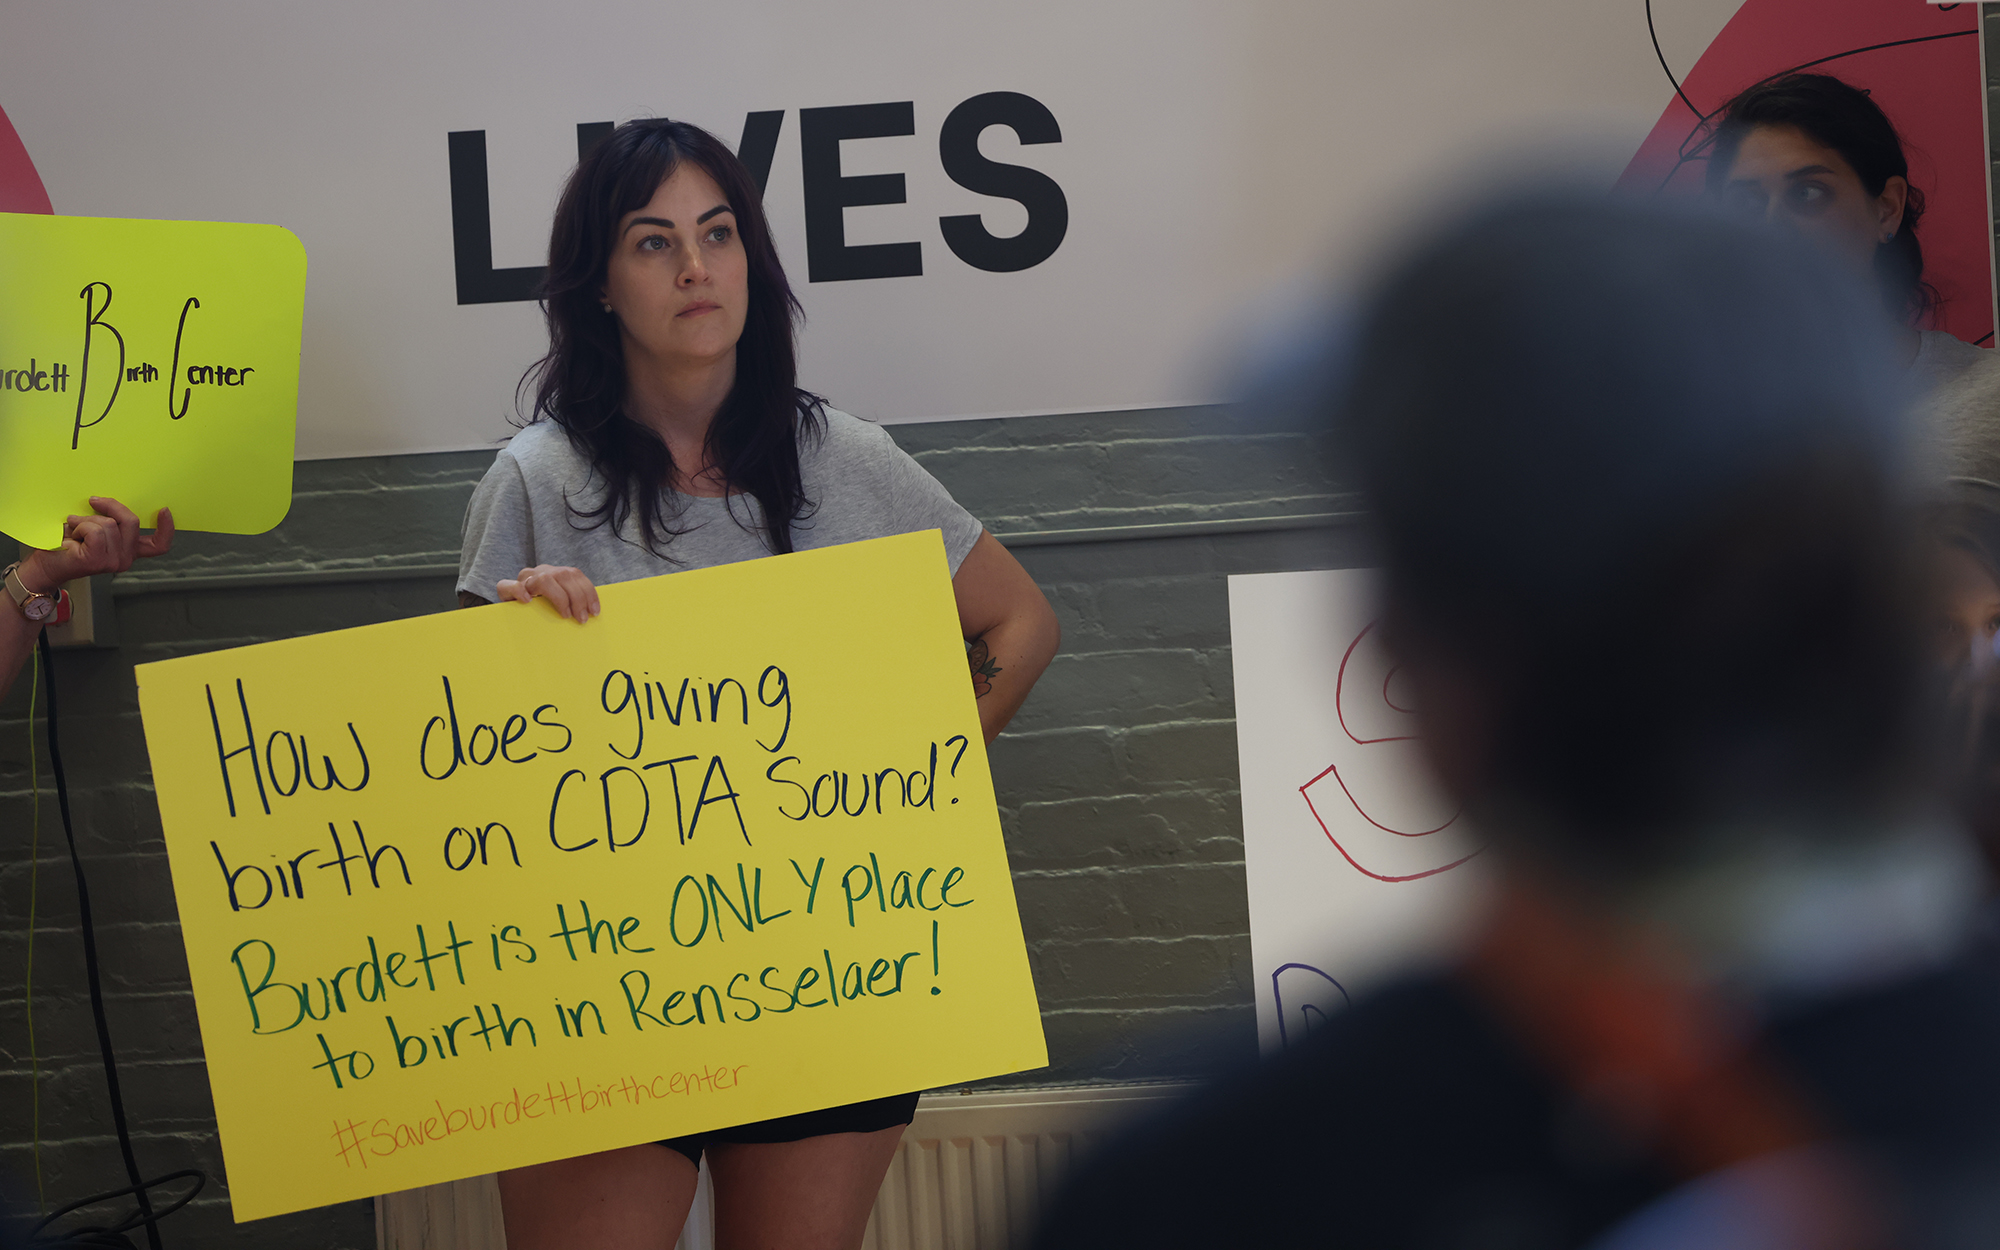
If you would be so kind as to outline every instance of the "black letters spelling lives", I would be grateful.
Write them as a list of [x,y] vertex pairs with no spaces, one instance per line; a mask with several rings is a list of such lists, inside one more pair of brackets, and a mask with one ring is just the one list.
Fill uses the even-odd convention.
[[[938,218],[946,247],[963,263],[991,273],[1017,272],[1041,264],[1061,246],[1068,228],[1067,200],[1059,184],[1039,170],[992,160],[979,151],[980,136],[994,125],[1012,129],[1023,146],[1062,142],[1059,122],[1041,101],[1017,92],[987,92],[964,100],[944,119],[937,141],[942,170],[957,184],[980,195],[1016,201],[1027,210],[1028,223],[1018,235],[995,236],[976,213]],[[799,114],[808,279],[813,283],[921,275],[921,245],[918,241],[850,246],[845,243],[843,213],[846,208],[907,202],[904,174],[842,175],[841,141],[915,135],[914,101],[802,109]],[[461,304],[535,300],[544,273],[541,267],[493,268],[485,131],[450,132],[448,146],[457,300]],[[748,113],[737,153],[764,190],[786,111]],[[612,123],[583,123],[576,128],[580,159],[614,129]]]
[[[124,382],[151,383],[161,375],[151,362],[127,367],[125,336],[105,318],[113,303],[113,289],[107,282],[90,281],[77,296],[85,302],[81,362],[77,372],[78,385],[71,449],[79,447],[81,430],[101,423],[109,414]],[[202,307],[199,299],[191,296],[183,302],[177,321],[166,396],[167,416],[176,422],[187,416],[194,386],[240,387],[247,385],[256,368],[240,365],[187,363],[183,373],[183,349],[186,344],[190,313]],[[91,378],[90,357],[98,331],[109,334],[117,350],[117,362],[111,373],[111,392],[98,413],[88,421],[84,419]],[[181,396],[177,408],[174,397],[175,385],[181,385]],[[101,289],[103,303],[96,303]]]

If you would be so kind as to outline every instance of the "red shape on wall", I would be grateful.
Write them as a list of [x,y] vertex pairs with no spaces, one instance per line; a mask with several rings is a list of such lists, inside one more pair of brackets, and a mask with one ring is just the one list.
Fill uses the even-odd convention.
[[[1393,794],[1375,794],[1366,801],[1334,763],[1303,784],[1299,790],[1312,816],[1335,850],[1356,870],[1376,880],[1392,883],[1420,880],[1454,868],[1481,852],[1480,847],[1447,862],[1437,862],[1433,853],[1446,854],[1458,847],[1439,850],[1439,844],[1416,843],[1455,825],[1458,811],[1433,824],[1442,812],[1418,813]],[[1378,765],[1389,766],[1398,744],[1416,742],[1414,709],[1397,702],[1395,679],[1401,670],[1383,647],[1372,620],[1352,640],[1341,658],[1334,694],[1337,719],[1347,738],[1357,747],[1370,747]],[[1380,839],[1349,822],[1330,793],[1337,787],[1343,800],[1367,825],[1391,838]],[[1315,787],[1331,806],[1324,812],[1315,796]],[[1335,832],[1335,824],[1349,831],[1348,840]],[[1371,776],[1365,767],[1356,780]],[[1330,777],[1334,786],[1321,786]]]
[[1670,66],[1686,99],[1674,96],[1620,179],[1619,186],[1643,192],[1699,193],[1706,172],[1704,134],[1695,110],[1712,117],[1735,94],[1755,83],[1796,69],[1829,74],[1869,91],[1898,129],[1910,161],[1912,182],[1927,196],[1927,211],[1918,232],[1926,258],[1926,276],[1942,297],[1933,325],[1968,342],[1992,342],[1992,270],[1983,115],[1985,103],[1979,65],[1977,4],[1939,4],[1918,0],[1747,0],[1692,67]]
[[0,212],[52,214],[53,210],[49,196],[25,148],[4,111],[0,109]]
[[1407,838],[1423,838],[1440,832],[1456,823],[1459,813],[1455,814],[1442,825],[1424,831],[1409,831],[1394,829],[1380,823],[1363,808],[1338,772],[1337,766],[1330,766],[1300,787],[1300,791],[1315,821],[1339,854],[1356,870],[1378,881],[1396,883],[1425,879],[1461,865],[1481,852],[1483,845],[1456,859],[1440,864],[1433,864],[1408,873],[1384,873],[1363,865],[1335,833],[1312,796],[1313,787],[1329,776],[1333,777],[1346,800],[1367,823],[1384,832]]

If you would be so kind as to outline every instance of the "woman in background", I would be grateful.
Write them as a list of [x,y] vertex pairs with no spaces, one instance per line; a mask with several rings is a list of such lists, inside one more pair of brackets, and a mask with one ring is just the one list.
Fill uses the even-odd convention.
[[[723,143],[689,124],[657,119],[624,124],[576,167],[556,208],[544,302],[551,350],[538,366],[534,418],[498,455],[467,508],[459,589],[462,604],[543,597],[580,625],[601,612],[595,585],[934,528],[942,532],[987,741],[1010,720],[1055,652],[1059,629],[1049,604],[1016,560],[878,427],[838,411],[796,386],[794,328],[799,309],[776,255],[754,180]],[[667,1250],[680,1234],[706,1152],[715,1184],[717,1246],[828,1249],[859,1246],[877,1190],[918,1097],[912,1093],[514,1170],[499,1177],[509,1250]]]
[[1925,194],[1910,183],[1908,161],[1893,123],[1866,92],[1827,74],[1792,74],[1752,86],[1728,103],[1714,133],[1706,176],[1708,190],[1729,206],[1794,230],[1874,278],[1896,330],[1917,398],[1915,411],[1941,449],[1961,497],[1969,490],[2000,498],[2000,356],[1940,331],[1920,328],[1936,309],[1938,293],[1926,280],[1918,229],[1925,210]]

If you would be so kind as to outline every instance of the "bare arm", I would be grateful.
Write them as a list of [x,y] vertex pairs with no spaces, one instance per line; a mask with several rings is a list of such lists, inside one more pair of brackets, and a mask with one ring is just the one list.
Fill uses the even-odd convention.
[[954,576],[953,586],[963,634],[970,644],[968,658],[984,736],[989,745],[1012,719],[1053,657],[1060,642],[1060,628],[1052,608],[1024,567],[989,533],[983,533]]
[[[142,534],[139,518],[115,499],[92,497],[93,516],[69,516],[64,527],[64,539],[57,549],[35,551],[23,559],[18,575],[30,591],[54,594],[67,582],[83,577],[127,571],[136,558],[158,555],[170,550],[174,529],[170,510],[159,511],[154,534]],[[10,598],[0,597],[0,695],[4,695],[35,647],[42,625],[27,620]]]

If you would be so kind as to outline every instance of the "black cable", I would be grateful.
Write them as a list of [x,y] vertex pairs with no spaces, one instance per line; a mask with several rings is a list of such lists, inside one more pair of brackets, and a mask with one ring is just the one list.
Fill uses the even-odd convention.
[[1652,8],[1652,0],[1645,0],[1645,13],[1650,38],[1661,67],[1682,103],[1699,119],[1703,118],[1702,111],[1693,104],[1671,70],[1661,48],[1655,26]]
[[[1799,64],[1764,77],[1750,85],[1754,87],[1803,70],[1869,52],[1946,39],[1975,35],[1979,33],[1976,28],[1891,41],[1848,50]],[[1706,114],[1696,109],[1698,120],[1677,148],[1678,159],[1655,191],[1663,191],[1684,165],[1702,157],[1702,153],[1713,143],[1714,133],[1706,131],[1709,122],[1726,108],[1726,104]],[[1674,82],[1677,94],[1690,108],[1694,109],[1678,82]],[[1651,25],[1651,0],[1645,0],[1650,30]],[[1702,140],[1689,149],[1698,136]],[[1666,62],[1661,57],[1662,69],[1666,70]],[[1669,69],[1668,74],[1670,82],[1675,81]],[[1656,54],[1659,46],[1655,37]]]
[[86,878],[74,835],[58,735],[58,712],[51,651],[46,631],[38,639],[46,702],[46,727],[51,767],[56,785],[58,804],[76,883],[88,989],[116,1135],[130,1184],[126,1189],[102,1197],[131,1193],[137,1201],[138,1216],[120,1228],[145,1224],[149,1250],[163,1250],[147,1190],[149,1182],[142,1180],[130,1137],[103,1000],[93,918]]
[[[131,1243],[123,1234],[143,1222],[160,1220],[188,1204],[205,1186],[207,1175],[198,1169],[182,1169],[133,1185],[91,1196],[66,1205],[43,1219],[33,1230],[29,1244],[31,1250],[131,1250]],[[136,1211],[122,1222],[110,1228],[80,1227],[52,1236],[44,1232],[56,1221],[81,1209],[128,1195],[142,1195],[148,1190],[184,1178],[193,1178],[195,1184],[174,1202],[158,1212]]]
[[1847,51],[1800,64],[1771,77],[1775,78],[1836,60],[1868,52],[1901,46],[1946,39],[1971,36],[1978,34],[1977,28],[1886,42]]

